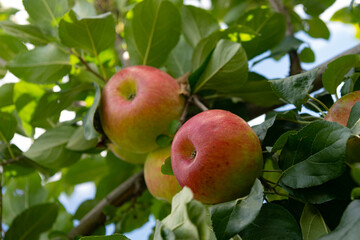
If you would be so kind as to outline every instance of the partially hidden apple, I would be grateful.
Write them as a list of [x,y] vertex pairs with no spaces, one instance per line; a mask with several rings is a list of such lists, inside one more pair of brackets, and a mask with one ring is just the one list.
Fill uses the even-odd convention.
[[256,134],[248,124],[240,117],[230,112],[222,110],[209,110],[198,114],[190,119],[179,129],[174,138],[171,149],[171,163],[174,174],[179,183],[182,187],[187,186],[193,191],[195,199],[207,204],[214,204],[229,201],[244,196],[248,194],[256,178],[260,176],[263,164],[263,159],[261,145],[259,140]]
[[112,143],[111,143],[107,145],[109,146],[108,147],[114,154],[116,156],[124,161],[134,164],[143,164],[145,161],[148,154],[146,153],[135,153],[127,151],[123,149]]
[[144,169],[144,174],[145,182],[151,194],[155,197],[159,199],[164,199],[170,202],[173,196],[181,190],[181,188],[175,177],[171,175],[164,175],[161,171],[161,167],[166,159],[170,156],[170,146],[165,148],[158,149],[149,154],[145,162]]
[[167,133],[172,120],[179,119],[184,105],[184,99],[180,96],[178,83],[168,74],[156,68],[145,66],[133,66],[123,69],[116,73],[107,83],[103,90],[102,95],[100,109],[100,118],[103,129],[108,138],[119,147],[127,151],[137,153],[147,153],[157,148],[156,139],[158,135]]
[[325,117],[325,120],[330,121],[336,122],[344,126],[346,126],[350,115],[351,110],[354,104],[358,101],[360,101],[360,91],[356,91],[348,94],[342,97],[332,105]]

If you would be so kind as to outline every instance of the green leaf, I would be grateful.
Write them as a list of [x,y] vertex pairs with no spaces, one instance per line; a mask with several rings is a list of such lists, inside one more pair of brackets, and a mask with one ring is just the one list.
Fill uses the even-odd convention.
[[17,121],[13,115],[9,113],[4,112],[0,112],[0,141],[1,141],[8,144],[13,137],[15,133],[17,125]]
[[180,39],[178,43],[174,49],[171,52],[165,64],[167,70],[169,74],[175,78],[181,77],[182,76],[191,71],[191,60],[193,52],[193,50],[183,37],[180,37]]
[[94,82],[95,94],[94,100],[92,105],[86,114],[87,115],[83,118],[83,122],[84,134],[86,140],[90,140],[99,137],[99,133],[96,130],[94,126],[94,119],[96,112],[97,109],[99,105],[101,97],[101,91],[99,86],[95,83]]
[[171,121],[169,129],[169,134],[172,136],[174,136],[178,130],[181,125],[180,121],[178,120],[175,120]]
[[325,89],[331,94],[335,94],[338,86],[343,80],[345,75],[349,72],[351,68],[356,67],[360,67],[360,55],[356,54],[352,55],[347,55],[339,58],[333,61],[327,65],[327,68],[322,76],[322,82]]
[[[131,28],[125,36],[126,42],[132,46],[129,47],[130,59],[134,65],[137,64],[148,65],[156,67],[160,67],[166,60],[171,51],[176,45],[179,39],[181,31],[181,17],[178,8],[172,2],[155,0],[146,0],[139,3],[133,8],[133,15],[126,28]],[[132,61],[133,54],[138,56],[137,62]]]
[[56,169],[70,165],[76,162],[80,157],[80,153],[69,150],[65,148],[67,143],[76,130],[72,127],[68,126],[61,126],[49,130],[35,140],[28,151],[24,153],[25,156],[40,164],[40,165],[50,169]]
[[221,39],[216,45],[215,49],[204,71],[196,82],[192,87],[192,91],[195,93],[201,90],[215,90],[221,93],[225,93],[236,92],[247,80],[247,73],[248,71],[247,60],[245,52],[241,45],[241,44],[226,40]]
[[286,23],[284,15],[279,13],[275,13],[269,8],[260,7],[260,8],[253,9],[248,11],[239,18],[238,24],[244,25],[254,30],[256,34],[254,38],[250,39],[242,38],[242,44],[246,51],[248,59],[251,59],[260,54],[278,45],[283,39],[285,35],[286,27]]
[[201,39],[206,37],[215,31],[219,30],[219,24],[215,18],[204,9],[188,5],[186,5],[181,7],[182,27],[185,36],[187,40],[194,49]]
[[299,55],[301,62],[307,63],[311,63],[315,61],[315,55],[313,51],[310,47],[307,47],[303,48]]
[[284,172],[280,182],[292,188],[303,188],[320,185],[330,180],[338,177],[344,172],[345,166],[344,162],[346,146],[346,143],[350,135],[350,130],[334,122],[320,121],[316,121],[306,126],[296,134],[288,136],[288,140],[281,153],[279,161],[279,166]]
[[348,240],[357,239],[360,235],[360,200],[354,200],[349,204],[341,218],[339,225],[329,234],[319,239],[320,240]]
[[302,0],[298,2],[301,3],[302,3],[304,7],[305,12],[310,15],[313,16],[318,16],[328,8],[336,1],[334,0]]
[[254,184],[248,196],[243,199],[238,199],[234,201],[223,203],[217,204],[210,207],[211,217],[214,231],[218,240],[227,239],[232,237],[237,234],[244,229],[255,220],[256,217],[259,213],[263,203],[263,188],[260,181],[257,179]]
[[173,197],[172,202],[172,207],[171,214],[160,222],[165,226],[161,227],[158,227],[155,232],[155,236],[159,235],[160,236],[162,235],[161,230],[163,229],[167,230],[164,232],[173,232],[169,236],[174,236],[178,239],[191,239],[206,240],[211,239],[213,234],[210,229],[208,225],[209,220],[210,220],[205,208],[201,203],[193,199],[193,195],[191,191],[188,187],[184,187],[180,192]]
[[[360,102],[356,102],[351,109],[350,115],[347,123],[347,127],[350,128],[354,127],[357,123],[358,125],[360,121]],[[360,133],[356,133],[354,134],[358,134]]]
[[300,220],[300,224],[302,232],[303,238],[303,240],[316,240],[321,236],[329,233],[331,231],[330,230],[326,224],[319,210],[310,204],[305,204]]
[[55,45],[49,45],[42,47],[37,47],[30,51],[23,53],[17,55],[14,59],[9,62],[7,66],[10,71],[15,75],[20,78],[28,82],[39,84],[54,83],[59,80],[64,76],[70,72],[71,66],[69,59],[69,55],[61,50]]
[[[73,10],[70,10],[61,20],[59,24],[59,36],[62,43],[66,46],[73,48],[78,48],[83,49],[96,56],[102,51],[114,45],[115,37],[115,28],[114,19],[111,13],[107,13],[93,17],[83,18],[78,18]],[[73,34],[76,33],[76,36]]]
[[10,21],[2,21],[4,22],[0,22],[0,27],[8,34],[22,41],[32,43],[30,44],[39,45],[46,45],[49,41],[48,39],[38,27],[31,25],[22,25],[14,23]]
[[27,50],[26,46],[20,41],[16,38],[12,36],[3,34],[0,33],[0,59],[4,59],[2,60],[8,61],[12,59],[18,54],[24,52],[28,51]]
[[268,203],[263,205],[258,216],[256,218],[251,224],[240,233],[242,240],[246,240],[263,239],[265,235],[267,240],[291,239],[294,240],[302,240],[301,231],[298,224],[293,216],[282,206],[271,203]]
[[55,31],[58,26],[58,22],[61,17],[69,10],[68,0],[23,0],[23,4],[30,18],[29,21],[39,26],[44,29],[48,32],[56,35]]
[[318,17],[313,17],[313,18],[305,20],[306,21],[308,25],[308,29],[306,31],[311,37],[316,38],[321,38],[326,39],[328,40],[330,36],[330,33],[328,28],[326,24]]
[[168,157],[168,159],[167,157],[161,167],[161,173],[165,175],[174,175],[171,164],[171,157]]
[[8,20],[9,18],[10,17],[14,15],[18,12],[19,12],[19,9],[13,8],[0,8],[0,21]]
[[253,127],[253,129],[257,135],[261,143],[264,140],[266,135],[269,128],[272,127],[276,119],[276,116],[275,116],[268,119],[267,119],[263,122],[262,123],[257,125]]
[[38,173],[36,172],[30,175],[26,176],[18,177],[6,183],[6,191],[4,195],[3,204],[3,215],[4,223],[10,226],[10,225],[14,218],[27,208],[35,205],[40,204],[45,202],[47,197],[47,193],[41,183],[41,179]]
[[156,139],[156,142],[159,147],[166,147],[171,144],[172,138],[167,135],[164,135],[163,134],[159,135]]
[[78,240],[129,240],[125,235],[119,234],[113,234],[115,235],[101,236],[90,236],[82,237]]
[[360,187],[357,187],[353,189],[351,193],[351,199],[353,199],[351,200],[360,199]]
[[360,163],[356,163],[352,165],[351,168],[351,173],[352,177],[355,181],[356,183],[360,185]]
[[78,127],[69,140],[66,146],[66,148],[74,151],[84,151],[93,148],[97,145],[98,140],[99,139],[95,138],[88,140],[86,140],[84,134],[84,129],[81,125],[80,127]]
[[315,80],[317,76],[318,68],[317,68],[310,71],[285,78],[284,79],[272,80],[270,82],[273,89],[276,94],[287,103],[294,104],[299,110],[303,104],[307,101],[308,94],[312,87],[312,84]]
[[360,5],[357,5],[352,8],[352,9],[348,7],[345,7],[341,9],[334,13],[335,14],[331,17],[331,21],[340,21],[344,23],[350,23],[355,24],[359,22],[360,20]]
[[9,229],[6,233],[4,239],[5,240],[33,239],[38,239],[40,234],[50,229],[55,221],[58,211],[58,206],[54,203],[47,203],[45,204],[37,205],[29,208],[24,211],[14,219]]
[[83,18],[88,17],[92,17],[96,15],[97,15],[95,7],[93,3],[86,0],[77,0],[75,3],[74,7],[72,8],[77,15]]
[[78,207],[73,217],[73,219],[80,220],[89,212],[100,202],[100,200],[94,199],[90,199],[82,202],[80,206]]

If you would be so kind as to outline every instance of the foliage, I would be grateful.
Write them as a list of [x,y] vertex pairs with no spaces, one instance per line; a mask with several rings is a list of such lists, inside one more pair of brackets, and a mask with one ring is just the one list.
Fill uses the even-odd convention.
[[[314,62],[315,56],[310,46],[286,31],[290,24],[294,34],[302,30],[312,38],[330,39],[328,27],[318,16],[331,6],[335,0],[278,1],[286,12],[279,11],[268,1],[236,0],[212,0],[210,9],[187,5],[180,0],[104,1],[76,0],[22,0],[29,17],[27,25],[18,24],[14,19],[17,10],[0,7],[0,78],[10,72],[17,77],[17,83],[0,83],[0,180],[2,199],[1,216],[4,239],[64,239],[74,227],[73,219],[81,220],[116,188],[142,169],[143,165],[133,165],[118,159],[107,147],[108,140],[102,131],[99,115],[101,92],[108,79],[120,69],[130,65],[150,65],[161,69],[175,78],[189,75],[182,93],[187,99],[186,116],[172,123],[168,135],[161,135],[156,139],[159,146],[168,146],[182,122],[205,107],[229,110],[247,120],[253,118],[252,109],[268,109],[286,103],[297,108],[287,111],[263,111],[255,114],[267,113],[265,121],[254,128],[262,144],[264,160],[263,176],[256,180],[249,196],[209,207],[195,200],[190,189],[185,188],[173,198],[172,205],[154,198],[146,191],[133,196],[131,200],[120,206],[107,205],[103,210],[103,222],[87,232],[95,236],[77,236],[76,239],[127,239],[123,234],[140,227],[153,215],[157,220],[151,239],[265,239],[342,239],[353,239],[359,236],[360,222],[360,167],[358,162],[360,139],[359,121],[360,111],[359,104],[354,105],[347,128],[322,119],[342,83],[341,95],[360,89],[360,54],[346,55],[331,62],[322,76],[323,89],[313,97],[311,93],[319,78],[322,69],[316,69],[281,79],[270,80],[250,70],[252,66],[268,58],[278,59],[289,52],[296,53],[302,62]],[[71,195],[76,185],[92,181],[96,187],[95,198],[82,203],[74,214],[65,209],[59,200],[61,194]],[[336,11],[331,20],[356,26],[359,38],[360,4],[349,7]],[[31,141],[30,149],[26,149],[13,139],[20,135]],[[173,174],[169,157],[161,168],[164,174]],[[106,226],[114,222],[116,235],[104,236]],[[295,12],[294,7],[302,6],[307,15],[304,19]],[[72,119],[63,122],[61,116],[66,112],[74,113]],[[310,113],[299,112],[305,109]]]

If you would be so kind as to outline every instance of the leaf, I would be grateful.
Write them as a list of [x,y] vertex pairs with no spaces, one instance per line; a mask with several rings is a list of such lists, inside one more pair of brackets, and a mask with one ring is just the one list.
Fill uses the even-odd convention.
[[191,60],[193,52],[192,48],[191,47],[182,36],[180,39],[178,43],[174,49],[171,52],[165,64],[167,70],[169,74],[175,78],[177,78],[182,76],[191,71]]
[[322,82],[325,89],[331,94],[335,94],[337,88],[339,84],[343,81],[345,74],[349,72],[351,68],[356,67],[360,67],[360,55],[356,54],[352,55],[349,55],[343,56],[333,61],[327,65],[327,68],[322,76]]
[[265,120],[265,121],[260,124],[253,127],[253,129],[257,135],[261,143],[265,138],[266,134],[269,128],[272,127],[276,119],[276,116],[270,118]]
[[340,9],[336,12],[335,12],[331,18],[331,21],[340,21],[344,23],[350,23],[355,24],[359,22],[360,20],[360,5],[355,5],[351,10],[349,7],[345,7]]
[[206,240],[211,239],[212,233],[208,225],[209,217],[206,213],[205,207],[199,202],[193,199],[193,195],[191,191],[188,187],[184,187],[180,192],[173,197],[172,202],[172,207],[171,214],[161,221],[164,227],[157,227],[157,231],[154,232],[155,236],[160,236],[163,234],[158,232],[165,228],[165,232],[172,232],[172,234],[168,233],[167,235],[173,236],[177,239],[191,239]]
[[193,92],[195,93],[201,90],[215,90],[222,93],[236,92],[247,80],[247,73],[248,71],[247,60],[245,52],[241,45],[241,44],[221,39],[216,45],[215,49],[204,71],[194,85],[191,86]]
[[285,37],[286,23],[284,15],[279,13],[275,13],[269,8],[259,7],[248,11],[240,17],[237,23],[249,27],[254,30],[255,34],[256,34],[254,38],[250,39],[242,39],[242,44],[246,51],[248,59],[251,59],[260,54],[278,45],[283,39]]
[[329,233],[331,231],[330,230],[326,224],[320,212],[315,207],[310,204],[305,204],[300,220],[300,225],[302,230],[303,240],[316,240],[321,236]]
[[30,51],[23,53],[19,54],[12,60],[7,64],[8,69],[15,75],[20,78],[28,82],[39,84],[43,84],[54,83],[59,80],[64,76],[70,72],[71,66],[69,59],[69,55],[61,50],[55,45],[47,45],[43,47],[37,47]]
[[38,239],[39,235],[44,232],[50,229],[55,221],[58,211],[58,206],[54,203],[47,203],[45,204],[37,205],[29,208],[25,210],[19,215],[15,218],[5,235],[4,240],[34,239]]
[[48,39],[38,27],[31,25],[22,25],[14,23],[10,21],[4,21],[0,22],[0,27],[8,34],[22,41],[32,43],[30,44],[39,45],[46,45],[49,41]]
[[94,4],[91,3],[86,0],[78,0],[77,2],[76,0],[74,7],[72,8],[77,15],[83,18],[88,17],[92,17],[96,15],[97,15],[96,10]]
[[339,239],[344,240],[348,240],[357,239],[360,234],[360,200],[354,200],[349,204],[344,213],[342,217],[338,226],[329,234],[319,239],[320,240],[337,240]]
[[4,112],[0,112],[0,141],[1,141],[8,144],[13,137],[15,133],[17,125],[17,121],[13,115],[9,113]]
[[[78,18],[73,10],[71,10],[66,14],[64,15],[59,24],[59,36],[62,43],[66,46],[73,48],[78,48],[83,49],[97,56],[102,51],[108,48],[113,46],[115,41],[115,30],[114,19],[112,14],[108,13],[102,14],[97,16],[84,18]],[[74,33],[76,33],[76,37],[74,37]]]
[[195,48],[197,44],[201,39],[206,37],[215,31],[219,30],[219,24],[215,18],[204,9],[188,5],[186,5],[181,7],[182,27],[185,37],[192,47]]
[[306,126],[296,134],[288,136],[288,140],[281,153],[279,161],[280,168],[284,171],[281,183],[293,188],[303,188],[320,185],[330,180],[338,177],[344,172],[345,166],[344,162],[346,146],[346,143],[350,135],[350,130],[334,122],[320,121],[316,121]]
[[101,236],[90,236],[82,237],[78,240],[129,240],[125,235],[119,234],[113,234],[115,235]]
[[304,5],[304,9],[306,13],[312,16],[318,16],[328,8],[336,1],[334,0],[301,0],[300,3],[302,3]]
[[56,35],[55,29],[57,30],[59,18],[61,18],[69,9],[68,1],[66,0],[23,0],[23,4],[30,18],[29,21],[32,23],[34,23],[44,29],[48,32]]
[[[347,127],[350,128],[356,127],[355,125],[359,124],[360,122],[360,101],[358,102],[357,102],[352,106],[351,110],[347,124]],[[354,134],[359,134],[360,132],[356,133]]]
[[160,67],[166,60],[171,51],[176,45],[179,39],[181,31],[181,17],[178,8],[171,1],[151,0],[146,0],[137,4],[136,5],[133,10],[133,15],[131,19],[129,19],[130,24],[127,25],[126,28],[131,28],[125,36],[126,42],[132,46],[129,47],[130,59],[131,61],[134,54],[138,56],[137,62],[133,62],[133,65],[138,64]]
[[167,157],[161,167],[161,173],[165,175],[174,175],[171,164],[171,157],[168,157],[168,159]]
[[94,138],[90,140],[86,140],[84,134],[84,129],[81,125],[80,127],[78,127],[69,140],[66,146],[66,148],[74,151],[84,151],[93,148],[97,145],[98,139],[96,138]]
[[156,142],[159,147],[166,147],[170,145],[172,140],[173,139],[168,136],[169,135],[164,135],[163,134],[159,135],[156,139]]
[[315,55],[313,51],[310,47],[306,47],[302,49],[299,55],[301,62],[307,63],[311,63],[315,61]]
[[51,169],[58,169],[67,166],[76,162],[80,157],[80,153],[69,150],[65,148],[67,143],[76,130],[72,127],[68,126],[61,126],[49,130],[35,140],[28,151],[24,153],[25,156],[31,159],[42,166]]
[[0,59],[4,59],[2,60],[8,61],[12,59],[18,54],[24,52],[28,51],[27,50],[26,46],[20,41],[16,38],[12,36],[3,34],[0,33]]
[[351,168],[351,173],[352,177],[359,186],[360,184],[360,163],[356,163],[352,165]]
[[100,202],[100,200],[94,199],[91,199],[83,201],[77,209],[73,217],[73,219],[80,220],[89,212]]
[[294,217],[282,206],[271,203],[268,203],[263,205],[258,216],[256,218],[251,224],[240,233],[240,235],[243,240],[246,240],[263,239],[265,235],[267,240],[289,239],[296,240],[302,240],[301,231]]
[[308,25],[308,29],[306,31],[311,37],[316,38],[321,38],[326,39],[328,40],[330,36],[330,33],[328,28],[326,24],[318,17],[313,17],[313,18],[305,20],[306,21]]
[[224,239],[228,239],[232,237],[247,227],[250,223],[254,221],[256,217],[259,213],[263,203],[263,188],[259,180],[257,179],[254,184],[248,196],[243,199],[238,199],[234,201],[218,204],[211,206],[210,209],[211,217],[214,231],[218,240]]
[[95,94],[94,100],[92,105],[88,111],[83,119],[83,121],[84,135],[86,140],[90,140],[99,137],[99,133],[96,130],[94,126],[94,119],[96,112],[97,109],[99,105],[101,97],[101,91],[99,86],[95,83],[94,82]]
[[306,103],[308,94],[312,87],[312,84],[315,80],[317,76],[318,68],[317,68],[310,71],[285,78],[284,79],[272,80],[270,82],[274,92],[282,99],[287,103],[294,104],[299,110],[302,104]]

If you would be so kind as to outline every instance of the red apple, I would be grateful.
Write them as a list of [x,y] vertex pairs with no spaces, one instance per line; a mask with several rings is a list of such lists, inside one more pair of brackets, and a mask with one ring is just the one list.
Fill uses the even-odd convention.
[[240,117],[230,112],[222,110],[209,110],[196,115],[188,120],[178,131],[175,136],[172,144],[171,153],[171,162],[174,174],[179,183],[182,187],[187,186],[194,192],[194,198],[204,203],[213,204],[232,200],[244,196],[248,194],[256,178],[260,176],[263,163],[262,151],[259,139],[256,134],[248,124]]
[[325,120],[330,121],[336,122],[346,127],[351,110],[354,104],[358,101],[360,101],[360,91],[356,91],[348,94],[344,96],[334,103],[329,110],[326,116],[325,115]]
[[137,153],[147,153],[157,148],[156,139],[158,135],[167,133],[172,120],[179,119],[184,105],[184,100],[179,94],[179,87],[176,81],[168,74],[158,69],[147,66],[134,66],[125,68],[115,74],[107,83],[103,90],[100,109],[100,117],[103,129],[106,134],[111,141],[121,148],[127,151]]
[[150,153],[147,158],[144,167],[144,173],[145,181],[149,191],[154,197],[167,200],[169,202],[171,202],[172,197],[181,190],[181,188],[175,177],[170,175],[164,175],[161,171],[161,167],[164,162],[170,155],[170,147],[162,148]]
[[130,163],[137,164],[143,164],[145,161],[148,154],[146,153],[135,153],[127,151],[123,149],[112,143],[111,143],[107,145],[109,146],[108,147],[114,154],[114,155],[123,160]]

